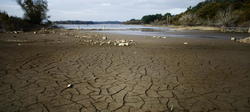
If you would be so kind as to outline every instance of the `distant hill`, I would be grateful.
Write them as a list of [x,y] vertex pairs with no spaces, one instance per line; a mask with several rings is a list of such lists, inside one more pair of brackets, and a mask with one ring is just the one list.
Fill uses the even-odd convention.
[[137,20],[133,19],[129,21],[128,21],[124,23],[129,23],[133,24],[134,23],[139,24],[137,23],[150,24],[159,24],[157,25],[166,24],[183,25],[187,25],[194,26],[192,25],[219,26],[238,26],[249,27],[250,25],[250,0],[206,0],[204,1],[199,3],[195,6],[194,7],[190,7],[184,12],[180,14],[176,15],[171,15],[170,13],[166,13],[165,15],[158,14],[152,15],[146,15],[141,18],[143,19]]
[[54,23],[59,24],[120,24],[123,22],[117,21],[76,21],[69,20],[65,21],[54,21]]
[[194,25],[203,25],[222,26],[250,26],[250,0],[207,0],[205,1],[200,3],[193,7],[189,7],[184,13],[178,15],[173,18],[173,23],[175,24]]

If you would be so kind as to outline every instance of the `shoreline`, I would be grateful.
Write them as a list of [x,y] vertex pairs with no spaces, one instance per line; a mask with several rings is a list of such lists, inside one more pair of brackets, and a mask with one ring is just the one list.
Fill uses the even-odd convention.
[[141,25],[150,26],[165,27],[176,28],[172,30],[176,31],[191,30],[195,30],[208,31],[212,31],[227,32],[243,33],[250,33],[250,27],[222,27],[206,26],[192,26],[176,25],[159,25],[143,24],[139,24]]

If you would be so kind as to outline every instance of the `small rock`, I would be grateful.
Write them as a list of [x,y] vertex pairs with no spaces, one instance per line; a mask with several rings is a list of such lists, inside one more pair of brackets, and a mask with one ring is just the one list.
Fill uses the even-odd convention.
[[189,42],[184,42],[184,45],[187,45],[188,43]]
[[73,84],[69,84],[68,83],[67,88],[73,88]]
[[170,110],[172,112],[174,108],[172,104]]
[[107,37],[103,36],[105,37],[102,37],[103,40],[107,40]]
[[129,43],[124,43],[125,46],[129,46]]
[[129,43],[119,43],[118,46],[129,46]]
[[18,46],[21,46],[21,43],[18,43]]
[[120,40],[121,43],[125,43],[127,41],[123,40]]
[[236,41],[236,38],[235,37],[231,37],[232,42],[233,41]]
[[111,41],[108,41],[107,44],[111,44]]
[[129,42],[134,42],[134,40],[129,40]]
[[101,46],[105,43],[101,42],[100,45]]
[[166,39],[168,37],[163,37],[161,38]]
[[123,43],[119,43],[118,46],[125,46],[125,44]]
[[37,34],[37,32],[32,32],[35,34]]

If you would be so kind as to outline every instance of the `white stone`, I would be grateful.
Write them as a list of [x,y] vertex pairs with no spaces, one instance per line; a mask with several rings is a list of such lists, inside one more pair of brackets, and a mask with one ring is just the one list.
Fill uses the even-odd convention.
[[174,107],[175,106],[171,105],[170,111],[173,111]]
[[236,38],[235,37],[231,37],[232,42],[233,41],[236,41]]
[[184,45],[187,45],[188,43],[189,42],[184,42]]
[[121,43],[125,43],[127,41],[123,40],[120,40]]
[[107,44],[111,44],[111,41],[108,41]]
[[118,46],[125,46],[125,44],[123,43],[119,43]]
[[68,84],[67,87],[68,88],[72,88],[74,86],[72,84]]
[[105,37],[102,37],[103,40],[107,40],[107,37],[103,36]]
[[18,46],[21,46],[21,43],[18,43]]
[[125,46],[129,46],[129,43],[124,43]]
[[37,34],[37,32],[34,32],[34,34]]

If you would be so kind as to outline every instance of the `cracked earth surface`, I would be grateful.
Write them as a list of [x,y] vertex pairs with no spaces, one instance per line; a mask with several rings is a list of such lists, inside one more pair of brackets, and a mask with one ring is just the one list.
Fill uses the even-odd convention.
[[[180,45],[182,47],[159,45],[161,47],[142,45],[138,45],[129,47],[89,46],[74,45],[67,44],[43,46],[39,45],[30,45],[15,47],[12,45],[5,45],[0,48],[0,59],[1,63],[0,68],[0,112],[100,112],[250,112],[250,58],[249,46],[231,49],[220,47],[211,48],[207,47],[187,47]],[[73,84],[73,88],[67,88],[67,84]]]

